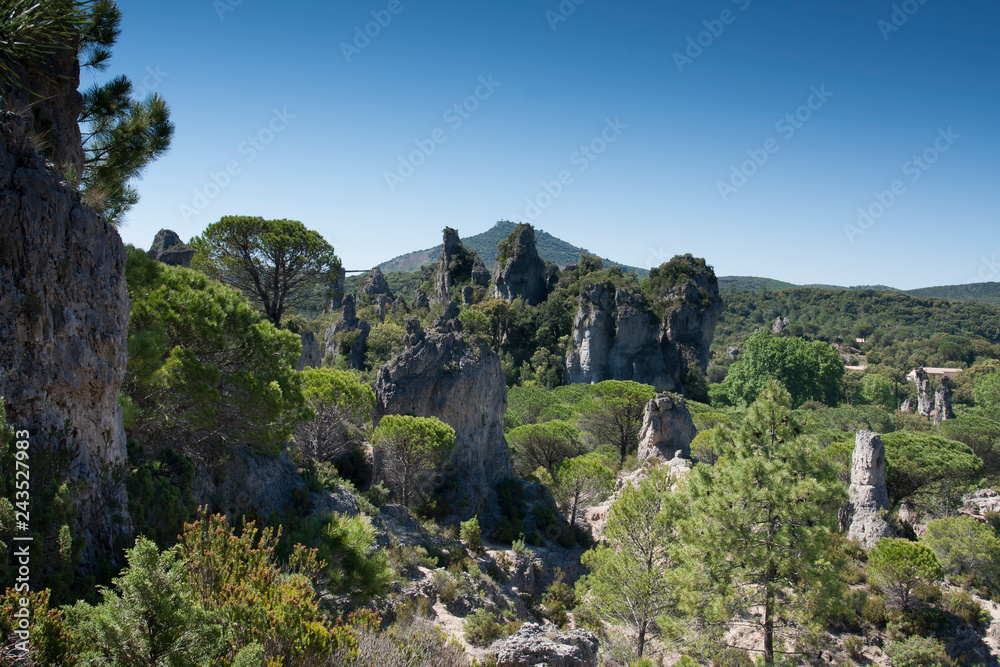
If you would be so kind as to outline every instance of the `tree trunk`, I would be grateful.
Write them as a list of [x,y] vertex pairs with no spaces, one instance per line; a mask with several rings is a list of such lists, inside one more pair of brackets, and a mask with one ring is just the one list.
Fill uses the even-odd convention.
[[773,635],[774,631],[773,609],[775,601],[774,598],[774,592],[772,586],[766,583],[767,590],[765,598],[763,626],[764,626],[764,661],[765,665],[774,665]]
[[643,657],[646,638],[646,633],[648,621],[643,620],[639,625],[636,659],[640,659]]

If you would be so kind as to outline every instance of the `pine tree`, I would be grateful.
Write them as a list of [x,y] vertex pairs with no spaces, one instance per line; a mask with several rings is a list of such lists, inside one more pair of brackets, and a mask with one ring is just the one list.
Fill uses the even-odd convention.
[[751,407],[741,430],[722,438],[720,457],[715,466],[697,466],[689,477],[688,490],[691,505],[688,518],[681,523],[681,541],[685,546],[687,571],[685,609],[707,639],[719,642],[727,629],[744,623],[761,634],[765,664],[774,665],[775,654],[796,650],[785,642],[822,617],[827,606],[841,596],[831,541],[837,529],[837,510],[846,495],[832,468],[820,463],[804,439],[798,437],[800,431],[791,414],[791,396],[777,381],[771,381]]

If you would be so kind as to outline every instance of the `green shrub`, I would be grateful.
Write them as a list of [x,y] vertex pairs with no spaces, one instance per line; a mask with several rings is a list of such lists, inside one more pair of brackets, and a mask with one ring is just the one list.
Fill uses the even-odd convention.
[[980,586],[995,591],[1000,585],[1000,539],[991,528],[968,516],[945,518],[933,521],[928,525],[923,541],[936,555],[946,574],[956,583],[968,582],[975,586]]
[[845,638],[843,645],[845,650],[853,661],[857,662],[861,662],[864,658],[863,650],[864,646],[863,640],[859,636],[850,635]]
[[943,571],[933,552],[924,545],[899,538],[886,538],[881,540],[869,554],[868,571],[868,578],[883,590],[894,604],[904,611],[914,608],[919,600],[915,593],[920,585],[936,584],[942,577]]
[[506,627],[497,619],[496,615],[484,609],[480,609],[466,616],[464,623],[464,638],[471,646],[484,647],[489,645],[494,641],[507,636]]
[[889,642],[885,647],[885,651],[892,661],[893,667],[950,667],[957,664],[948,656],[942,643],[936,639],[913,636],[903,640]]
[[481,530],[477,517],[474,517],[460,524],[460,537],[466,544],[472,553],[481,553],[483,549]]
[[991,617],[990,613],[971,596],[968,592],[963,590],[957,591],[948,590],[944,593],[943,600],[945,610],[968,623],[980,632],[989,624]]

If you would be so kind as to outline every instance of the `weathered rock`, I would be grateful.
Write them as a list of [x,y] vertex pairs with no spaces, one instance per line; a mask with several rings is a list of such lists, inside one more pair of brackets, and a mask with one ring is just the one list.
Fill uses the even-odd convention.
[[441,254],[434,273],[434,281],[435,301],[439,303],[446,303],[451,300],[451,291],[454,287],[473,280],[476,263],[481,267],[482,263],[478,261],[478,257],[463,245],[455,229],[447,227],[443,231],[443,241]]
[[735,359],[738,355],[740,350],[738,346],[729,346],[727,349],[727,354],[731,359]]
[[641,462],[650,457],[657,457],[668,462],[676,456],[690,460],[690,444],[696,435],[697,431],[683,397],[662,392],[647,403],[639,439],[638,457]]
[[356,303],[360,306],[373,305],[376,301],[376,297],[383,295],[389,300],[393,300],[394,296],[382,272],[378,267],[374,267],[370,272],[369,276],[359,285],[356,295]]
[[523,624],[517,633],[505,639],[499,640],[491,646],[490,653],[496,656],[496,667],[597,667],[599,641],[592,632],[580,629],[562,633],[553,625],[542,626],[529,622]]
[[368,322],[357,318],[354,297],[348,296],[344,299],[342,316],[328,329],[325,335],[325,346],[326,354],[346,357],[349,367],[359,369],[364,367],[368,336],[371,328]]
[[380,294],[375,297],[374,304],[375,316],[380,322],[384,322],[387,313],[389,308],[389,301],[386,296]]
[[511,236],[499,245],[506,246],[495,263],[492,274],[493,290],[494,296],[510,302],[521,296],[530,305],[536,305],[545,299],[548,294],[545,263],[538,254],[535,242],[534,228],[526,224],[519,224]]
[[426,417],[437,417],[455,429],[456,439],[445,472],[457,481],[452,508],[458,514],[466,517],[481,511],[480,522],[484,526],[493,521],[493,484],[513,476],[510,452],[504,436],[503,424],[507,403],[506,384],[499,356],[485,344],[454,331],[422,331],[415,317],[406,321],[406,348],[396,359],[379,370],[376,381],[377,419],[387,414],[402,414]]
[[641,295],[620,290],[613,292],[602,283],[592,286],[581,295],[573,331],[573,348],[567,355],[567,380],[571,383],[595,383],[610,379],[629,380],[650,384],[660,391],[672,389],[675,385],[664,364],[659,341],[659,326],[654,316],[647,308]]
[[714,338],[715,328],[722,311],[722,302],[719,292],[717,279],[710,266],[707,271],[691,276],[687,283],[670,288],[663,297],[668,302],[661,329],[661,347],[666,368],[672,372],[675,385],[680,389],[684,377],[688,375],[689,370],[697,366],[702,374],[707,371],[711,344]]
[[933,406],[930,390],[930,378],[922,367],[916,370],[916,381],[918,393],[918,402],[917,413],[924,417],[931,417]]
[[913,411],[912,403],[910,399],[906,399],[899,408],[900,412],[909,413]]
[[940,426],[944,420],[954,419],[954,413],[952,407],[952,394],[951,379],[944,375],[939,381],[935,396],[934,420],[935,426]]
[[777,335],[781,333],[789,326],[790,322],[788,318],[784,317],[778,316],[775,321],[771,328],[772,334]]
[[485,266],[477,254],[472,265],[471,278],[473,285],[484,289],[489,287],[491,276],[490,272]]
[[[207,505],[215,512],[220,512],[233,519],[244,514],[255,514],[265,517],[273,513],[283,514],[292,503],[294,492],[305,488],[305,482],[285,451],[276,457],[255,454],[245,447],[241,447],[224,463],[211,468],[197,467],[192,490],[199,505]],[[336,503],[336,498],[328,501]]]
[[978,489],[962,497],[962,512],[976,517],[983,518],[987,512],[1000,512],[1000,493],[992,489]]
[[848,539],[857,540],[864,549],[871,549],[881,538],[893,536],[893,531],[888,521],[889,503],[885,480],[886,474],[885,451],[884,446],[879,435],[871,431],[864,430],[857,432],[855,448],[852,457],[851,479],[848,503],[841,512],[841,529],[846,529]]
[[331,313],[342,308],[345,295],[346,295],[346,270],[341,268],[338,273],[337,278],[329,285],[325,299],[324,309],[327,314]]
[[322,354],[317,340],[315,336],[311,331],[300,335],[302,349],[299,360],[296,365],[296,369],[300,371],[307,367],[317,368],[321,367],[322,361]]
[[475,288],[471,285],[466,285],[462,290],[461,296],[462,300],[462,304],[465,306],[470,306],[474,304],[475,298]]
[[412,310],[428,309],[430,306],[430,301],[428,296],[423,292],[418,289],[415,294],[412,304]]
[[[70,482],[79,481],[77,527],[87,539],[85,559],[101,550],[110,555],[115,536],[128,529],[124,485],[115,482],[127,456],[118,398],[127,359],[127,331],[130,309],[125,280],[125,248],[115,228],[82,202],[79,193],[37,153],[21,117],[5,111],[7,102],[0,98],[0,395],[6,400],[7,418],[15,429],[28,431],[33,460],[44,450],[65,449],[72,459],[64,473]],[[60,160],[73,161],[72,128],[61,128],[54,155]],[[111,515],[117,512],[125,521],[116,524]],[[79,130],[75,131],[76,148],[79,152]]]
[[163,229],[156,234],[152,245],[147,254],[153,259],[169,265],[190,268],[191,261],[195,253],[187,244],[183,243],[178,235],[171,230]]

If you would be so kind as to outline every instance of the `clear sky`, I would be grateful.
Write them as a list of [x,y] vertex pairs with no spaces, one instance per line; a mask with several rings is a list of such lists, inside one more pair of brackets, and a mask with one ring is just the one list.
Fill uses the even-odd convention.
[[187,239],[226,214],[298,219],[330,240],[348,269],[364,269],[402,253],[436,245],[445,225],[466,236],[484,231],[500,219],[521,220],[615,261],[641,266],[657,265],[678,252],[704,256],[720,275],[760,275],[798,283],[887,284],[902,288],[1000,279],[1000,3],[992,0],[801,0],[789,2],[754,0],[352,0],[345,2],[238,0],[120,0],[124,27],[107,75],[127,74],[139,88],[159,93],[169,102],[177,131],[170,152],[150,168],[138,186],[141,198],[121,230],[124,240],[147,248],[159,228],[171,228]]

